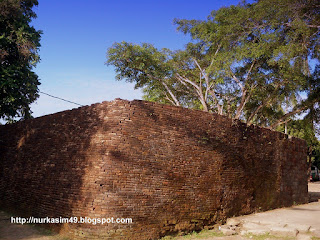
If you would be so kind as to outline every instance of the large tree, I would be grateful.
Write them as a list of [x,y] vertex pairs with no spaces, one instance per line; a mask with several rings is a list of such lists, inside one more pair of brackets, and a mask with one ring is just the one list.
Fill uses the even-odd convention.
[[40,39],[41,31],[37,31],[31,24],[32,19],[36,17],[36,13],[31,9],[39,4],[37,0],[1,0],[0,3],[0,65],[0,118],[7,120],[11,120],[16,117],[27,118],[31,117],[31,113],[29,105],[37,99],[38,95],[38,86],[40,83],[37,75],[31,70],[39,60],[38,50],[40,46]]
[[319,60],[320,7],[317,0],[260,0],[250,4],[244,2],[236,6],[225,7],[211,13],[207,20],[203,21],[191,20],[175,20],[179,30],[191,36],[192,42],[187,45],[185,50],[173,51],[166,49],[159,50],[149,44],[138,45],[124,42],[114,44],[107,52],[107,63],[115,66],[118,79],[123,79],[136,83],[136,87],[143,87],[145,94],[145,99],[200,109],[227,115],[233,118],[256,124],[274,129],[304,111],[309,111],[313,116],[310,121],[315,121],[320,95],[318,66]]

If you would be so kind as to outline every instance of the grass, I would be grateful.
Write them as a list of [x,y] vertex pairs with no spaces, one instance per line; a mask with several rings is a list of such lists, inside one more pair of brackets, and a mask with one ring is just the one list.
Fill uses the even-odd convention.
[[211,237],[220,237],[224,236],[221,232],[217,232],[213,230],[203,230],[199,232],[193,232],[189,234],[182,236],[167,236],[160,239],[163,240],[182,240],[195,239],[199,239]]
[[290,240],[296,239],[297,238],[291,237],[276,236],[269,234],[271,233],[266,233],[264,234],[258,235],[250,234],[246,234],[245,237],[250,239],[257,240],[264,240],[272,238],[273,239]]

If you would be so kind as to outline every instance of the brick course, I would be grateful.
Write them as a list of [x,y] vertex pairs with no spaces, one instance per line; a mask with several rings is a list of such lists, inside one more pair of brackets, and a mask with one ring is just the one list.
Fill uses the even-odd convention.
[[301,203],[307,202],[307,173],[306,154],[307,150],[305,141],[295,138],[288,139],[288,135],[229,119],[225,116],[138,100],[131,101],[119,100],[83,107],[9,125],[0,126],[0,203],[3,208],[9,209],[23,216],[46,217],[128,217],[133,219],[133,224],[128,225],[114,224],[100,225],[80,224],[58,225],[50,224],[49,227],[71,232],[75,238],[104,239],[156,239],[169,233],[198,230],[204,226],[224,221],[227,217]]

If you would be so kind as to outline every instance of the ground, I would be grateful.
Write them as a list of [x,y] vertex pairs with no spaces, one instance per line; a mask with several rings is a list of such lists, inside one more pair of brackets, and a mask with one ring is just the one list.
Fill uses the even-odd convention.
[[[264,240],[281,239],[312,240],[320,240],[320,182],[309,183],[309,189],[310,203],[308,204],[295,206],[290,208],[286,208],[273,210],[267,212],[254,214],[228,219],[227,224],[222,226],[218,226],[213,230],[205,230],[199,233],[195,233],[184,236],[176,237],[166,237],[162,240],[191,240],[195,239],[202,240],[238,240],[251,239]],[[0,210],[0,240],[67,240],[67,238],[43,229],[38,226],[15,224],[10,223],[10,215]]]

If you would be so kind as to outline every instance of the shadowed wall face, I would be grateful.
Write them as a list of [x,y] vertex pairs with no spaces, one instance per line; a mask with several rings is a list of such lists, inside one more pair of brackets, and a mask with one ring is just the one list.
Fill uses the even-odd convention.
[[0,204],[26,216],[45,217],[96,217],[132,218],[133,224],[118,224],[93,225],[87,224],[70,224],[66,227],[76,236],[86,238],[125,239],[156,239],[170,232],[198,230],[207,225],[222,221],[231,216],[307,202],[306,145],[304,141],[296,138],[288,139],[284,134],[244,124],[219,115],[142,101],[134,101],[116,100],[59,113],[7,126],[0,126],[1,145],[0,152]]

